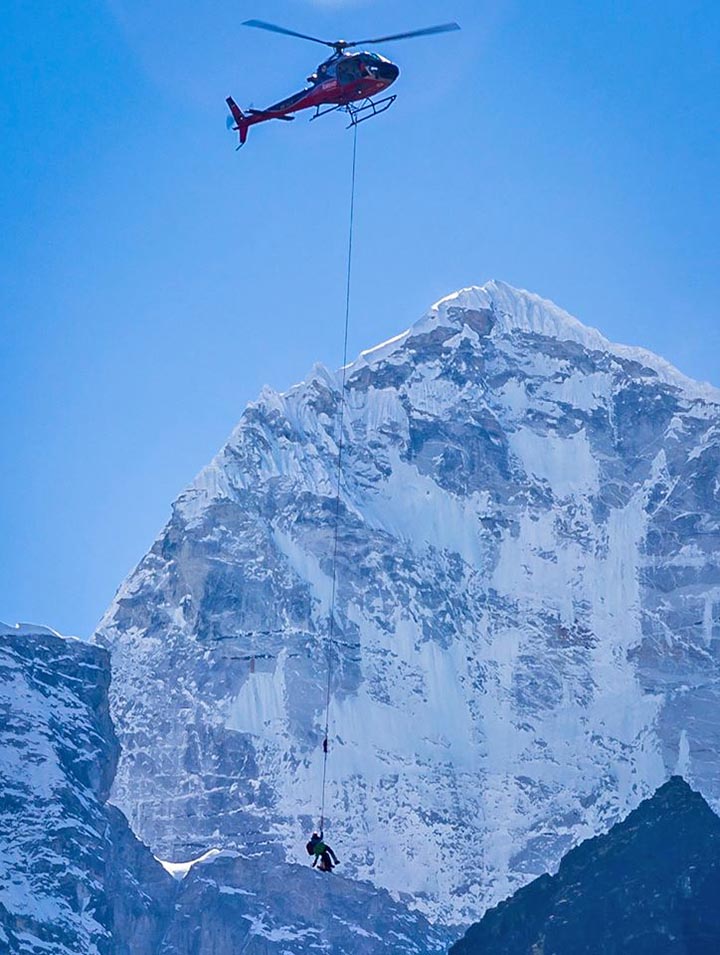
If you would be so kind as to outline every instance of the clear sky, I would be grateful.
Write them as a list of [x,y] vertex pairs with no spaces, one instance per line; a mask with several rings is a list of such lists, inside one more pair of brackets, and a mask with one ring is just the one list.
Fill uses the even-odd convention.
[[265,383],[281,390],[302,379],[316,360],[336,367],[341,359],[343,291],[351,138],[339,116],[254,127],[241,154],[225,127],[225,96],[231,92],[241,105],[264,106],[297,89],[323,56],[323,47],[238,26],[254,16],[329,38],[381,35],[457,18],[463,32],[390,44],[381,50],[401,66],[397,102],[386,115],[360,128],[351,354],[400,332],[444,293],[494,277],[545,295],[613,339],[652,347],[692,376],[720,384],[720,199],[720,3],[685,0],[581,3],[576,0],[346,0],[172,0],[58,0],[40,5],[11,0],[3,5],[0,35],[0,353],[2,464],[0,471],[0,620],[41,622],[69,633],[89,635],[117,587],[168,519],[170,503],[221,445],[245,407]]

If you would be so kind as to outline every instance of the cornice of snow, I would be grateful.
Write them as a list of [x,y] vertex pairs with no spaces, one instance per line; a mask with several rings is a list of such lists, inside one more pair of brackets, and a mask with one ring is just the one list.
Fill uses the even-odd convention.
[[604,351],[626,360],[634,361],[654,371],[661,380],[686,392],[689,397],[720,403],[720,388],[689,378],[662,357],[642,347],[613,343],[593,327],[587,326],[551,301],[524,289],[519,289],[493,278],[481,286],[469,286],[448,295],[436,302],[422,318],[400,334],[363,352],[349,367],[354,369],[362,364],[372,364],[386,359],[412,338],[443,325],[450,327],[462,325],[461,310],[491,310],[496,322],[489,337],[496,339],[518,332],[540,335],[562,341],[574,341],[591,351]]
[[46,626],[29,623],[18,623],[10,625],[0,621],[0,636],[20,635],[24,636],[39,635],[61,637],[62,635],[53,629]]

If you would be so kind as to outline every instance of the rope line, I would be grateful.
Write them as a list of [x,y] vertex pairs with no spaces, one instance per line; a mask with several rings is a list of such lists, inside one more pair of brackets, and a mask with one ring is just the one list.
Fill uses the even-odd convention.
[[335,608],[337,588],[337,563],[339,542],[341,481],[344,443],[344,422],[348,340],[351,293],[351,277],[354,221],[357,144],[357,123],[353,127],[353,139],[349,227],[347,259],[342,378],[340,397],[337,474],[336,483],[334,539],[332,565],[332,582],[326,647],[327,667],[327,683],[325,707],[325,722],[323,744],[323,766],[320,817],[320,833],[324,827],[326,784],[329,744],[328,740],[331,687],[333,668],[332,650],[335,634]]

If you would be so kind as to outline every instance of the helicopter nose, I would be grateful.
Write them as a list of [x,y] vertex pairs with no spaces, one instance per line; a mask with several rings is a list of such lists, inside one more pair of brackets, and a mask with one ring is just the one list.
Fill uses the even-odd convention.
[[388,85],[395,81],[399,75],[399,67],[392,63],[382,63],[378,70],[379,78],[385,81]]

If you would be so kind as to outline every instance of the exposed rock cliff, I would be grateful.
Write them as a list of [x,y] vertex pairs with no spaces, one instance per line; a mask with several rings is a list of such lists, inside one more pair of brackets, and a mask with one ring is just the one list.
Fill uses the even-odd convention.
[[698,793],[692,791],[680,777],[674,777],[606,835],[590,839],[568,853],[555,876],[542,876],[490,911],[450,950],[452,955],[658,955],[711,955],[720,949],[720,820]]

